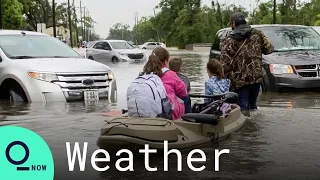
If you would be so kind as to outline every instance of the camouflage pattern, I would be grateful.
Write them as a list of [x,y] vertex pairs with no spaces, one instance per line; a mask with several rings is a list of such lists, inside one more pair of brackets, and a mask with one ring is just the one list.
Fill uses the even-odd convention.
[[[257,83],[261,83],[263,75],[262,68],[262,54],[269,54],[273,52],[273,46],[266,36],[259,30],[252,28],[248,25],[245,25],[242,32],[238,28],[231,33],[223,41],[221,47],[221,55],[220,59],[223,66],[226,77],[231,80],[231,89],[232,91],[240,88],[246,85]],[[247,37],[247,40],[241,49],[235,57],[234,56],[244,42]]]

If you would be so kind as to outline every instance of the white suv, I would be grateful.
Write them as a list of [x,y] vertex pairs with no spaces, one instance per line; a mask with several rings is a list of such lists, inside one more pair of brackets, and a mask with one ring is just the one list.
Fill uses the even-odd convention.
[[57,39],[48,35],[36,32],[9,30],[0,30],[0,99],[10,99],[15,102],[20,101],[34,102],[39,101],[45,102],[56,101],[63,101],[108,99],[112,101],[117,101],[117,86],[113,73],[109,67],[101,63],[84,58],[70,47]]
[[114,62],[124,61],[125,62],[142,62],[146,61],[146,56],[144,52],[140,49],[133,46],[126,41],[122,40],[101,40],[99,41],[92,42],[91,41],[90,46],[87,47],[86,52],[86,56],[88,59],[97,60],[108,60]]

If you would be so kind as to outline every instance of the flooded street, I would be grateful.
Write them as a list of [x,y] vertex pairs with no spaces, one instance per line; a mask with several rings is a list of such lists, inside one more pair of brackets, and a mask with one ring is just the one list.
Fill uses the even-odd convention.
[[[111,67],[117,80],[118,92],[118,103],[109,105],[107,101],[100,101],[97,107],[85,107],[83,102],[67,103],[59,103],[45,104],[33,103],[27,106],[23,105],[12,106],[1,103],[0,125],[14,125],[28,128],[40,134],[46,141],[53,152],[55,167],[55,179],[59,180],[72,178],[93,180],[108,179],[163,179],[167,178],[178,179],[296,179],[301,180],[305,179],[312,180],[320,179],[320,93],[272,94],[262,94],[259,101],[259,113],[251,120],[247,121],[243,128],[226,139],[220,142],[207,145],[201,148],[206,154],[207,160],[204,164],[207,168],[201,172],[194,172],[189,169],[185,161],[182,165],[183,172],[177,172],[176,156],[169,157],[169,172],[163,172],[163,158],[156,158],[150,160],[152,166],[158,166],[158,172],[146,172],[143,162],[143,158],[134,158],[134,172],[118,172],[114,166],[116,159],[111,159],[109,170],[103,173],[97,172],[92,168],[90,160],[92,152],[97,149],[96,142],[105,119],[101,114],[112,109],[126,109],[126,92],[129,85],[143,68],[143,64],[132,64],[125,62],[114,64],[107,62],[102,62]],[[205,65],[208,59],[208,54],[199,54],[186,51],[174,51],[170,51],[171,56],[181,56],[183,60],[183,73],[190,78],[192,92],[203,92],[207,77]],[[84,142],[89,142],[85,172],[79,172],[79,166],[76,160],[75,171],[69,173],[65,142],[79,142],[82,147]],[[214,172],[214,149],[230,149],[230,153],[220,156],[220,172]],[[183,152],[183,160],[187,158],[188,152]]]

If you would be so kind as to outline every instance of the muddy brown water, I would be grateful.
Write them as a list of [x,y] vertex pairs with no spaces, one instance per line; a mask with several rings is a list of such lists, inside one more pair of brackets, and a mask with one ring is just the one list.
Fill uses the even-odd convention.
[[[54,157],[55,167],[55,179],[88,179],[92,180],[109,179],[165,179],[169,178],[180,179],[306,179],[320,179],[320,93],[264,94],[260,96],[259,105],[259,111],[253,119],[248,121],[241,130],[234,133],[223,141],[206,145],[200,148],[205,152],[207,161],[194,166],[200,167],[203,163],[206,167],[202,172],[194,172],[189,169],[185,161],[189,152],[182,151],[183,159],[182,172],[177,172],[176,156],[169,156],[169,172],[163,172],[163,157],[150,158],[150,165],[158,167],[158,172],[148,172],[145,168],[142,157],[134,157],[134,172],[118,172],[114,165],[117,159],[113,158],[109,164],[110,169],[104,172],[98,172],[93,169],[90,162],[91,155],[97,148],[96,143],[104,118],[101,113],[114,109],[126,108],[125,95],[127,86],[137,75],[144,65],[138,64],[123,63],[113,64],[102,61],[113,69],[118,85],[118,103],[110,104],[106,101],[101,101],[97,106],[87,107],[82,102],[66,103],[52,103],[44,105],[39,103],[33,103],[29,105],[12,105],[4,103],[0,104],[0,125],[14,125],[28,128],[40,134],[46,141],[50,147]],[[170,51],[171,55],[180,55],[183,59],[183,72],[191,79],[192,92],[203,92],[203,85],[207,77],[205,66],[209,54],[198,54],[185,51]],[[76,163],[74,172],[69,172],[66,151],[66,142],[74,143],[79,142],[82,148],[84,142],[88,142],[88,150],[85,172],[79,172],[78,160]],[[220,172],[215,172],[214,149],[230,149],[230,154],[225,154],[220,157]]]

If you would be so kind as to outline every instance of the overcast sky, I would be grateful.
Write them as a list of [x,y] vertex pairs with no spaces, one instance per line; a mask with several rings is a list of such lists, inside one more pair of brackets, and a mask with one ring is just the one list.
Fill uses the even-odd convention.
[[[135,22],[134,19],[134,14],[137,10],[139,18],[143,16],[148,16],[153,15],[153,9],[161,0],[82,0],[82,6],[86,6],[92,18],[96,21],[95,28],[96,33],[100,35],[101,37],[106,38],[108,35],[110,27],[117,23],[128,24],[132,28]],[[223,3],[227,2],[229,4],[236,4],[236,5],[240,4],[248,9],[251,9],[256,6],[255,4],[255,0],[219,0],[219,2]],[[210,5],[212,0],[202,0],[202,4]],[[75,0],[75,4],[79,7],[80,3],[80,0]],[[55,0],[58,2],[66,2],[66,0]],[[268,0],[260,0],[261,3]],[[251,7],[249,6],[251,1]]]

